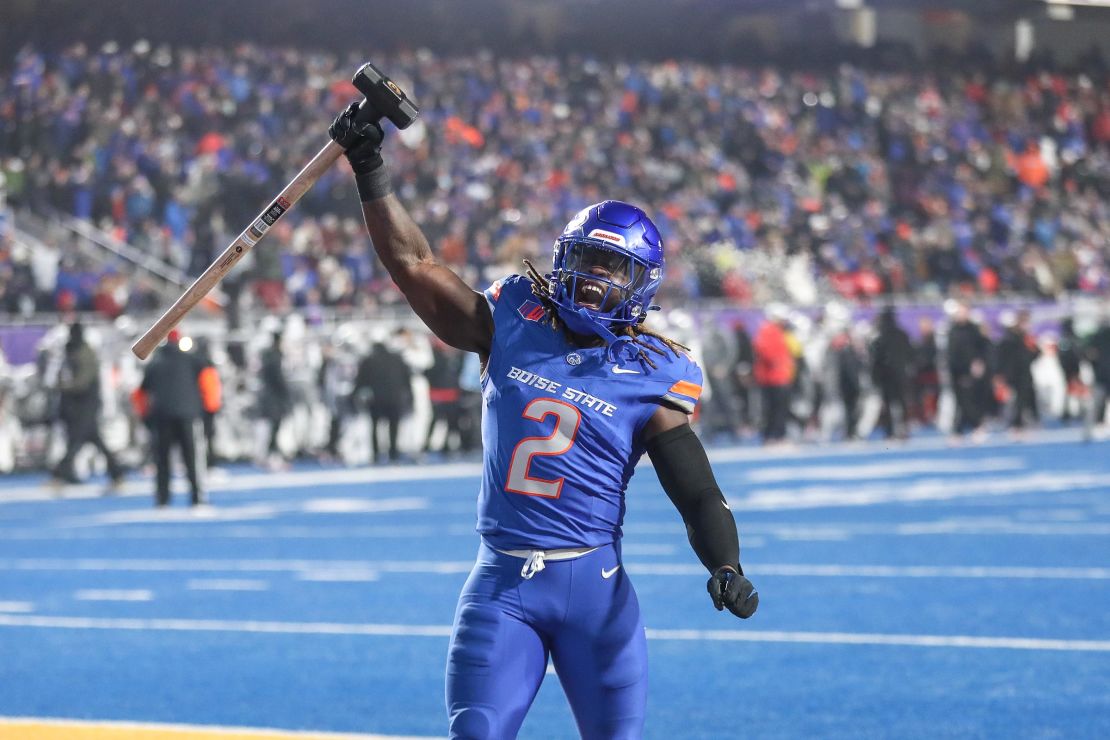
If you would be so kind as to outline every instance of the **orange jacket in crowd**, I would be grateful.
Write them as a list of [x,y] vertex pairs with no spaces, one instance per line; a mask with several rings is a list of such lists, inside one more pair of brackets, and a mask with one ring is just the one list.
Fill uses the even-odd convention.
[[218,374],[215,368],[210,365],[202,369],[198,377],[198,385],[204,411],[210,413],[217,413],[222,406],[222,385]]
[[765,321],[760,327],[753,341],[755,359],[754,368],[754,379],[757,384],[763,386],[787,386],[793,382],[795,370],[795,362],[784,331],[780,325],[772,321]]
[[135,388],[130,394],[129,398],[133,409],[136,415],[141,419],[145,419],[149,413],[150,403],[149,395],[141,388]]

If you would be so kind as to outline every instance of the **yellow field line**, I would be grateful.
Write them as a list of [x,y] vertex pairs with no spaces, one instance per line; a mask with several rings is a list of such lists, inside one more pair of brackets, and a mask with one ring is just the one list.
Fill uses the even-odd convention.
[[45,718],[26,718],[0,717],[0,737],[4,740],[267,740],[429,740],[425,738],[363,734],[292,731],[252,728],[124,722],[82,721]]

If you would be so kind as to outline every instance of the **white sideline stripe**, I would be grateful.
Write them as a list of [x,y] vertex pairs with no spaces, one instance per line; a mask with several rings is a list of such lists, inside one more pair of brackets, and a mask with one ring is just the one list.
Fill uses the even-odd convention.
[[181,508],[157,509],[149,507],[106,512],[60,520],[56,526],[63,528],[129,524],[200,523],[205,524],[214,523],[272,519],[279,514],[290,513],[322,514],[343,513],[386,513],[428,509],[429,501],[422,497],[391,497],[372,499],[310,499],[303,501],[238,504],[205,507],[199,510]]
[[329,635],[429,637],[450,637],[452,626],[420,626],[396,624],[314,623],[188,619],[162,618],[158,619],[73,617],[55,616],[0,615],[0,627],[23,627],[71,629],[207,632],[225,632],[271,634],[306,634]]
[[134,602],[145,602],[153,600],[153,591],[141,589],[127,590],[109,590],[86,589],[75,591],[74,596],[75,600],[88,601],[111,601]]
[[759,467],[747,472],[746,477],[749,481],[762,483],[783,482],[796,480],[849,481],[884,478],[896,478],[924,474],[998,472],[1022,470],[1026,467],[1024,460],[1016,457],[993,457],[977,460],[941,459],[924,459],[880,462],[860,465],[812,465]]
[[[827,444],[790,444],[779,446],[742,446],[722,448],[714,448],[707,450],[711,463],[740,461],[765,462],[773,459],[786,460],[801,458],[808,460],[823,458],[851,458],[865,456],[889,455],[894,456],[931,451],[969,452],[992,450],[1011,453],[1014,449],[1083,442],[1081,429],[1058,429],[1053,430],[1039,430],[1025,442],[1018,444],[1001,435],[995,435],[982,444],[953,446],[945,436],[913,438],[904,443],[894,444],[885,441],[865,442],[839,442]],[[1091,444],[1092,454],[1097,450],[1101,442]]]
[[154,723],[123,721],[79,720],[18,716],[0,716],[0,727],[23,724],[28,725],[42,725],[60,727],[117,729],[123,731],[155,731],[188,732],[192,736],[201,737],[209,735],[217,736],[236,735],[263,735],[275,737],[301,738],[305,737],[340,740],[435,740],[429,736],[405,736],[327,732],[307,730],[302,731],[265,728],[215,725],[192,725],[172,723]]
[[32,602],[18,601],[0,601],[0,613],[28,613],[34,611],[34,606]]
[[1082,490],[1110,490],[1110,478],[1107,474],[1080,471],[1069,473],[1028,473],[1020,475],[992,478],[972,477],[952,479],[930,478],[903,482],[893,486],[890,482],[860,484],[848,486],[822,485],[782,488],[757,488],[744,495],[728,498],[733,510],[774,510],[847,506],[863,506],[882,503],[895,503],[925,501],[942,501],[960,498],[983,498],[1030,493],[1044,495]]
[[[887,475],[868,475],[869,467],[812,468],[831,475],[806,477],[804,467],[797,485],[776,486],[787,479],[781,477],[759,482],[763,487],[739,487],[745,492],[728,497],[733,511],[786,510],[868,506],[876,504],[950,500],[963,498],[980,499],[1027,494],[1049,495],[1094,490],[1110,490],[1110,476],[1101,472],[1081,470],[1066,472],[1024,472],[1010,468],[987,475],[919,478],[893,483]],[[69,528],[149,524],[206,524],[273,520],[282,514],[384,514],[433,508],[428,497],[348,498],[325,498],[302,500],[277,497],[268,502],[224,504],[203,511],[203,517],[182,508],[164,510],[150,508],[106,511],[62,519],[56,523],[55,528]],[[657,500],[641,506],[641,510],[662,509],[668,505],[663,501]],[[906,461],[907,465],[932,469],[923,461]],[[990,461],[1004,458],[989,458],[979,470],[991,472]],[[757,468],[747,475],[758,482],[762,471]],[[883,471],[898,468],[892,462],[877,466]],[[956,466],[970,466],[973,461],[953,461]],[[943,474],[946,461],[934,461]],[[784,468],[769,468],[771,474],[778,475]],[[437,514],[444,515],[443,507],[435,507]]]
[[1110,640],[1073,640],[1030,638],[928,635],[822,632],[792,632],[782,631],[750,632],[715,630],[659,630],[647,629],[648,639],[702,641],[783,642],[790,643],[877,645],[998,649],[1110,652]]
[[[765,544],[756,537],[762,536],[799,541],[835,541],[857,537],[890,536],[963,536],[971,537],[1009,535],[1046,536],[1110,536],[1110,522],[1018,522],[1005,518],[981,518],[878,524],[851,523],[833,526],[774,523],[755,523],[743,527],[744,547]],[[474,525],[419,526],[409,525],[344,527],[320,526],[291,526],[268,524],[234,524],[217,528],[178,528],[137,526],[114,530],[81,528],[68,530],[63,537],[70,541],[135,540],[165,540],[328,539],[349,538],[400,539],[459,537],[474,538]],[[625,533],[640,536],[667,535],[682,539],[684,533],[682,522],[670,523],[634,523],[626,526]],[[53,529],[0,528],[0,540],[21,541],[57,541],[60,535]]]
[[[477,480],[482,474],[482,464],[470,462],[414,466],[391,466],[321,471],[293,471],[239,475],[209,482],[209,490],[215,493],[246,490],[298,488],[359,483],[378,483],[419,480],[468,479],[477,488]],[[917,452],[951,450],[946,438],[936,437],[914,439],[903,445],[892,446],[886,443],[841,443],[771,447],[740,446],[708,449],[708,455],[712,463],[751,461],[758,464],[774,460],[837,458],[885,455],[894,456]],[[1010,452],[1016,449],[1058,444],[1072,444],[1083,441],[1080,429],[1039,430],[1025,443],[1017,445],[1000,436],[982,445],[958,448],[969,451],[996,450]],[[59,498],[44,482],[40,484],[0,489],[0,504],[33,501],[50,501]],[[100,498],[103,492],[103,483],[91,483],[65,487],[62,500]],[[151,482],[146,479],[128,480],[118,495],[150,498]],[[1092,456],[1106,447],[1103,441],[1090,446]],[[180,493],[186,490],[184,481],[174,481],[173,490]],[[650,466],[646,456],[638,465]]]
[[[91,527],[71,528],[60,534],[56,528],[29,531],[27,527],[0,529],[0,540],[56,541],[60,539],[89,541],[112,540],[199,540],[222,539],[226,540],[247,539],[322,539],[333,540],[344,538],[402,539],[457,537],[475,537],[474,524],[437,525],[303,526],[282,525],[267,521],[247,523],[224,523],[218,527],[182,527],[137,525],[116,529]],[[207,519],[206,524],[222,524]],[[680,524],[674,532],[682,530]]]
[[[865,566],[821,565],[754,565],[752,571],[762,574],[784,576],[797,576],[927,578],[1035,579],[1082,580],[1110,580],[1110,568],[1051,567],[969,566]],[[699,568],[699,574],[705,569]]]
[[253,579],[189,579],[186,586],[189,590],[212,591],[268,591],[269,585],[267,581]]
[[1016,534],[1021,535],[1058,536],[1071,536],[1084,535],[1101,536],[1110,535],[1110,523],[1022,523],[1007,521],[993,523],[965,522],[957,520],[944,520],[937,522],[909,523],[897,526],[893,533],[902,536],[925,535],[1004,535]]
[[[382,483],[419,480],[474,479],[474,492],[483,469],[481,463],[456,463],[436,466],[402,466],[321,471],[290,471],[279,473],[263,473],[239,475],[208,482],[208,490],[212,493],[300,488],[370,483]],[[0,489],[0,504],[33,501],[46,501],[59,499],[59,495],[44,482],[40,484]],[[105,487],[98,482],[64,487],[60,495],[61,500],[101,498]],[[152,482],[147,478],[128,479],[117,496],[150,498]],[[170,488],[176,494],[187,490],[184,481],[175,480]]]
[[345,567],[335,568],[326,567],[321,569],[313,569],[298,571],[297,576],[298,580],[309,582],[332,582],[343,583],[372,582],[380,579],[380,571],[361,567],[349,568]]
[[[470,573],[474,561],[221,560],[151,559],[122,560],[96,559],[0,559],[0,571],[63,571],[178,572],[291,572],[306,580],[359,580],[383,573],[404,573],[442,575]],[[1110,567],[914,566],[756,563],[749,566],[754,575],[821,577],[943,578],[1001,579],[1110,580]],[[630,572],[638,575],[671,576],[702,575],[705,571],[703,566],[690,563],[631,563],[626,564]],[[101,593],[130,593],[126,592],[96,592]]]
[[[451,625],[428,625],[316,623],[178,619],[91,618],[82,617],[0,615],[0,627],[153,631],[222,632],[269,634],[298,634],[445,638],[451,636]],[[1078,652],[1110,652],[1110,640],[1077,640],[1000,637],[824,632],[701,630],[646,629],[647,639],[722,642],[730,641],[911,646],[1065,651]]]
[[401,511],[417,508],[428,508],[428,501],[424,498],[402,498],[379,499],[373,498],[321,498],[308,500],[299,508],[306,513],[325,514],[378,513],[382,512]]
[[[952,518],[928,521],[881,524],[867,524],[851,523],[831,525],[815,524],[754,523],[742,528],[745,539],[752,534],[794,540],[833,540],[872,536],[928,536],[945,535],[986,536],[1009,535],[1052,536],[1110,536],[1110,522],[1017,522],[1005,517],[977,517],[973,518]],[[632,524],[625,528],[625,534],[674,536],[683,534],[682,522],[676,523],[654,523]]]
[[137,572],[290,572],[296,574],[360,574],[384,572],[431,574],[469,573],[473,566],[473,561],[381,561],[313,560],[173,560],[138,559],[133,560],[83,559],[71,560],[59,559],[23,559],[19,560],[0,560],[0,570],[37,571],[114,571]]

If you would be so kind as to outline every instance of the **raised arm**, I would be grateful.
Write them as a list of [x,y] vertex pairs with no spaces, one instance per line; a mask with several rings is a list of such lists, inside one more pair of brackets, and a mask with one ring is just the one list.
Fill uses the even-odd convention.
[[330,136],[346,150],[346,155],[355,176],[367,229],[378,257],[414,311],[437,337],[456,348],[479,353],[483,358],[489,355],[493,332],[493,319],[485,298],[465,284],[456,274],[436,259],[424,235],[392,190],[389,173],[380,152],[383,136],[382,128],[376,123],[359,124],[353,119],[358,104],[352,104],[337,117],[329,129]]

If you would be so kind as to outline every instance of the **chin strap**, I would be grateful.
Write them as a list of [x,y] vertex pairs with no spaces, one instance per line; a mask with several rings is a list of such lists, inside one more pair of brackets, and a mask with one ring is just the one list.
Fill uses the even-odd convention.
[[623,361],[633,362],[639,359],[640,354],[638,349],[633,346],[632,338],[628,336],[618,336],[603,323],[595,318],[588,310],[582,307],[569,308],[564,306],[558,306],[559,316],[569,330],[577,334],[593,334],[603,339],[607,344],[607,359],[612,362],[619,363]]

